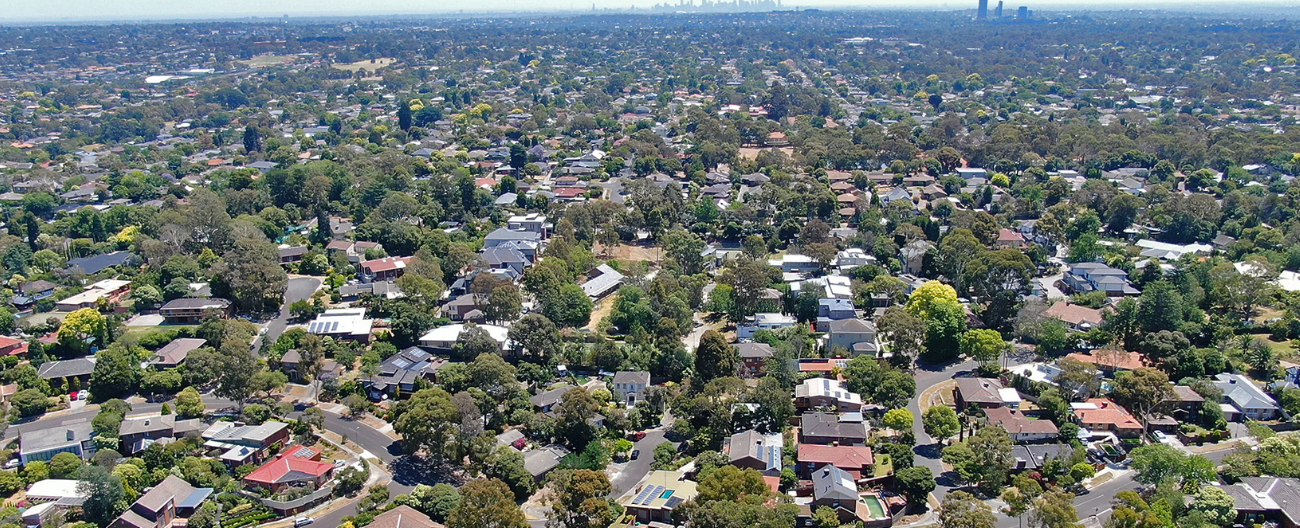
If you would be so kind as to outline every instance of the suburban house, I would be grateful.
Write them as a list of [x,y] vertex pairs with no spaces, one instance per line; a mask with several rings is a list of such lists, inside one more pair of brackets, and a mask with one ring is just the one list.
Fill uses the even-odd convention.
[[164,480],[144,494],[126,511],[109,525],[109,528],[165,528],[175,526],[185,526],[185,522],[213,492],[213,488],[195,488],[175,475],[169,475]]
[[802,415],[799,433],[799,444],[838,445],[865,445],[868,435],[866,425],[860,421],[842,421],[838,415],[831,413],[810,412]]
[[183,364],[190,352],[203,346],[208,341],[200,338],[178,338],[154,352],[154,357],[150,364],[155,368],[160,369],[173,368]]
[[316,448],[301,446],[293,446],[286,449],[274,458],[244,477],[243,481],[246,487],[266,489],[274,493],[279,493],[290,487],[298,487],[309,486],[318,489],[329,480],[334,468],[332,464],[321,461],[322,451]]
[[1065,323],[1071,330],[1080,331],[1087,331],[1100,325],[1102,321],[1102,311],[1083,306],[1072,304],[1068,301],[1061,301],[1054,304],[1043,312],[1045,316],[1058,319]]
[[817,471],[826,466],[832,466],[849,473],[855,481],[874,475],[874,459],[872,449],[866,446],[847,446],[803,444],[798,445],[796,473],[803,478],[807,478]]
[[87,387],[97,359],[94,355],[75,359],[56,361],[48,361],[41,364],[38,370],[38,375],[42,378],[57,383],[65,383],[71,386],[74,378],[81,387]]
[[822,328],[830,322],[836,320],[856,319],[857,315],[852,299],[842,299],[822,298],[818,300],[817,328]]
[[781,433],[767,434],[760,433],[754,430],[748,430],[739,433],[733,434],[725,447],[725,452],[728,456],[729,464],[742,468],[754,469],[770,476],[778,476],[783,468],[782,457],[784,443]]
[[58,453],[69,452],[77,455],[84,459],[89,459],[96,451],[92,442],[93,428],[90,420],[82,419],[69,421],[41,429],[22,431],[19,435],[19,449],[20,461],[24,465],[34,461],[48,461]]
[[648,475],[631,490],[617,500],[626,510],[626,514],[634,517],[638,523],[647,524],[654,522],[672,524],[672,510],[682,503],[693,500],[698,494],[696,481],[687,480],[683,472],[655,470]]
[[382,244],[376,242],[339,240],[332,240],[325,248],[328,254],[332,255],[341,251],[347,258],[350,263],[355,264],[360,262],[364,259],[366,250],[370,249],[374,249],[379,251],[383,250]]
[[[434,328],[422,336],[419,340],[420,347],[441,351],[450,351],[458,341],[465,328],[465,324],[451,324]],[[503,351],[508,349],[508,329],[501,326],[485,324],[475,326],[487,332],[489,336],[500,343]]]
[[842,523],[853,523],[857,521],[863,521],[871,518],[866,504],[859,501],[859,495],[856,482],[849,473],[833,466],[827,465],[812,474],[811,479],[813,489],[812,493],[813,499],[809,509],[815,510],[822,507],[828,507],[834,510]]
[[366,313],[366,308],[342,308],[340,309],[330,309],[320,314],[312,321],[308,323],[307,332],[324,337],[332,337],[337,340],[367,342],[369,341],[374,320],[365,317]]
[[226,318],[230,313],[233,304],[228,300],[220,298],[180,298],[168,302],[159,309],[159,314],[163,316],[166,322],[174,324],[195,324],[210,318]]
[[767,360],[774,356],[774,352],[770,345],[763,343],[746,342],[733,345],[737,348],[738,354],[741,359],[743,373],[751,377],[761,377],[765,371]]
[[1005,430],[1014,442],[1035,442],[1056,439],[1059,433],[1055,424],[1049,420],[1038,420],[1030,419],[1017,410],[1005,407],[992,407],[984,411],[989,424],[998,426]]
[[838,252],[834,264],[842,271],[865,265],[875,264],[877,259],[860,248],[848,248]]
[[278,247],[279,261],[282,264],[290,264],[302,261],[310,249],[305,246],[295,246],[281,245]]
[[1169,261],[1176,261],[1189,254],[1208,255],[1213,252],[1214,246],[1210,244],[1172,244],[1143,238],[1135,243],[1141,250],[1140,255],[1144,257],[1151,257]]
[[205,441],[204,447],[228,450],[219,457],[224,462],[233,467],[247,463],[260,461],[266,450],[276,444],[283,445],[290,439],[290,430],[287,424],[272,420],[256,426],[245,424],[241,422],[215,422],[200,434]]
[[550,445],[523,452],[524,467],[534,479],[540,482],[545,479],[549,472],[559,466],[562,459],[570,453],[559,445]]
[[95,308],[102,301],[112,304],[119,302],[129,291],[130,281],[111,279],[105,279],[92,284],[85,290],[61,300],[56,303],[57,310],[69,312],[84,308]]
[[377,515],[366,527],[371,528],[446,528],[442,524],[434,521],[426,515],[407,505],[401,505]]
[[470,312],[477,311],[481,314],[481,307],[487,306],[487,296],[482,294],[467,293],[453,298],[441,307],[442,316],[455,321],[465,321]]
[[523,253],[517,249],[512,247],[498,247],[481,250],[480,255],[488,268],[495,270],[510,270],[516,274],[522,275],[526,269],[532,265],[532,260]]
[[355,301],[365,296],[369,296],[380,297],[388,299],[394,299],[402,296],[403,294],[400,288],[392,281],[380,281],[369,283],[350,283],[340,286],[338,290],[340,296],[340,300],[347,302]]
[[555,405],[559,404],[565,393],[576,388],[574,385],[564,385],[559,387],[534,395],[529,398],[536,412],[545,414],[551,412]]
[[786,273],[808,273],[815,272],[821,269],[821,265],[810,257],[805,255],[793,254],[786,254],[780,258],[767,260],[769,265],[780,269]]
[[595,300],[601,299],[618,289],[624,281],[625,276],[613,268],[606,264],[602,264],[587,274],[587,280],[580,285],[587,296]]
[[1278,403],[1247,377],[1239,374],[1220,373],[1216,375],[1213,384],[1223,392],[1222,405],[1224,416],[1228,421],[1262,420],[1272,420],[1278,417],[1280,409]]
[[1015,388],[1004,388],[1000,380],[992,378],[957,378],[954,395],[957,409],[959,412],[974,406],[985,409],[1007,406],[1018,407],[1020,402],[1019,396]]
[[628,407],[632,407],[640,400],[644,400],[644,393],[650,382],[650,374],[646,371],[618,371],[613,377],[613,393],[615,397],[624,400]]
[[1124,408],[1108,398],[1091,398],[1082,403],[1075,403],[1071,404],[1076,419],[1082,427],[1096,431],[1109,431],[1120,437],[1136,437],[1142,433],[1143,427],[1141,423]]
[[906,274],[919,275],[923,268],[925,255],[936,247],[933,243],[925,240],[917,240],[909,243],[900,249],[900,254],[903,264],[902,273]]
[[852,412],[861,410],[863,402],[861,395],[848,390],[842,381],[823,378],[809,378],[795,388],[795,406],[801,410],[831,409],[837,412]]
[[383,258],[360,262],[359,267],[361,272],[360,277],[363,282],[389,281],[394,280],[402,276],[412,257],[387,257]]
[[1013,469],[1017,471],[1031,471],[1040,470],[1049,459],[1063,459],[1072,456],[1074,449],[1070,444],[1034,444],[1032,445],[1013,445],[1011,455],[1015,461]]
[[436,373],[449,362],[445,359],[434,355],[418,347],[409,347],[381,362],[377,374],[362,380],[362,385],[367,391],[371,399],[377,400],[382,399],[384,395],[394,399],[408,396],[418,390],[417,380],[423,379],[431,382],[436,381]]
[[107,268],[124,265],[132,262],[138,260],[134,254],[124,251],[118,251],[109,253],[80,258],[76,258],[68,260],[65,267],[65,271],[72,272],[79,270],[88,275],[93,275]]
[[538,232],[508,229],[503,227],[488,234],[484,239],[483,249],[490,249],[505,246],[516,248],[531,260],[536,260],[537,254],[541,246],[542,234]]
[[1173,397],[1167,402],[1173,406],[1172,413],[1177,420],[1184,420],[1196,417],[1201,411],[1206,399],[1190,387],[1183,385],[1175,385],[1173,388]]
[[516,215],[509,218],[507,222],[507,229],[521,231],[531,232],[540,234],[542,238],[546,238],[547,232],[547,217],[539,213],[530,213],[525,215]]
[[[876,356],[880,350],[877,329],[874,323],[854,317],[846,319],[832,320],[827,322],[826,327],[829,337],[828,343],[831,349],[841,348],[850,351],[854,356],[863,355]],[[818,329],[822,328],[819,322]]]
[[127,418],[122,421],[119,427],[119,451],[125,454],[131,455],[142,451],[155,442],[167,441],[190,432],[201,432],[207,427],[200,419],[178,420],[176,415],[158,415],[141,417]]
[[1101,263],[1085,263],[1072,264],[1062,279],[1068,288],[1076,293],[1085,293],[1093,291],[1103,291],[1109,296],[1120,296],[1137,295],[1142,293],[1132,286],[1128,279],[1128,273]]
[[1286,528],[1294,528],[1300,524],[1300,479],[1268,477],[1243,477],[1239,483],[1219,487],[1233,498],[1234,508],[1237,514],[1236,522],[1248,525],[1264,524],[1268,520]]
[[0,336],[0,356],[25,356],[28,352],[29,346],[27,342],[22,340],[6,336]]
[[796,319],[792,316],[778,313],[756,313],[745,321],[737,324],[737,333],[738,339],[752,339],[754,334],[761,330],[773,330],[792,326],[796,323]]
[[1003,228],[999,230],[998,237],[995,243],[996,247],[1005,249],[1008,248],[1024,248],[1026,245],[1025,239],[1021,233],[1011,229]]
[[1112,375],[1116,372],[1136,370],[1144,366],[1144,357],[1139,353],[1113,349],[1096,350],[1090,354],[1076,352],[1066,355],[1067,358],[1092,365],[1099,370]]

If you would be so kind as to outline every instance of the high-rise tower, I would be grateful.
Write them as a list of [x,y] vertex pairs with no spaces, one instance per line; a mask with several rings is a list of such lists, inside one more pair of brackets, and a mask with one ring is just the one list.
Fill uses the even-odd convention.
[[994,18],[999,20],[1002,16],[1003,12],[1003,1],[999,0],[995,10]]
[[983,20],[987,19],[988,4],[988,0],[979,0],[978,6],[977,19],[979,20]]

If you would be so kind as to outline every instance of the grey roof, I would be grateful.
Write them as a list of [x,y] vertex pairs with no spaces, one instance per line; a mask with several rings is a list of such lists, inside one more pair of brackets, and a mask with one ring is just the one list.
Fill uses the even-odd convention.
[[48,361],[40,365],[38,371],[38,375],[45,379],[50,379],[74,376],[88,376],[93,372],[96,362],[96,358],[92,356],[68,360],[56,361]]
[[516,203],[518,197],[517,193],[504,193],[500,196],[494,200],[494,204],[500,206],[506,205],[510,205]]
[[33,294],[56,289],[59,286],[46,280],[38,280],[25,283],[19,289],[26,294]]
[[965,403],[977,403],[1002,404],[1003,401],[998,391],[1003,387],[999,380],[990,378],[956,378],[957,390]]
[[[20,432],[20,453],[33,453],[79,443],[91,439],[93,428],[90,420],[79,419],[66,421],[59,424],[40,429]],[[72,440],[67,439],[71,431]]]
[[1238,374],[1220,373],[1215,376],[1214,385],[1224,392],[1224,397],[1242,410],[1253,409],[1268,409],[1275,410],[1279,408],[1275,400],[1266,394],[1257,386],[1247,378]]
[[147,433],[159,431],[171,431],[174,427],[176,419],[175,415],[162,415],[158,416],[150,416],[124,419],[119,428],[119,435],[126,435]]
[[[1293,525],[1300,521],[1300,480],[1291,478],[1253,477],[1244,477],[1241,483],[1235,485],[1247,488],[1255,492],[1254,501],[1264,510],[1273,510],[1280,511]],[[1234,486],[1226,486],[1225,491],[1232,495],[1237,509],[1246,510],[1251,506],[1249,502],[1243,503],[1237,502],[1237,494],[1226,489]]]
[[735,345],[741,358],[766,358],[774,356],[774,352],[770,345],[763,343],[740,343]]
[[559,402],[565,393],[576,388],[574,385],[566,385],[561,387],[544,392],[530,397],[530,402],[537,407],[547,407],[555,404]]
[[1024,461],[1028,469],[1040,468],[1049,459],[1058,459],[1071,456],[1074,450],[1072,446],[1065,444],[1043,444],[1039,445],[1019,445],[1013,446],[1012,456],[1020,461]]
[[207,309],[217,308],[224,309],[231,305],[231,301],[221,298],[180,298],[170,301],[161,307],[161,310]]
[[496,247],[483,249],[481,255],[487,264],[494,267],[499,265],[516,263],[525,265],[531,263],[531,260],[519,250],[513,247]]
[[300,352],[296,349],[290,349],[284,353],[280,361],[281,364],[290,364],[295,365],[301,362],[301,356]]
[[567,453],[556,447],[548,447],[529,451],[524,453],[524,467],[534,478],[545,474],[559,465],[560,461]]
[[153,512],[160,512],[168,502],[180,502],[192,495],[197,489],[175,475],[170,475],[143,495],[136,502],[135,504]]
[[847,501],[856,501],[858,497],[857,487],[853,478],[848,472],[829,464],[817,470],[812,475],[813,490],[814,500],[820,500],[825,499]]
[[802,416],[801,424],[803,436],[837,438],[859,440],[864,440],[868,437],[864,423],[842,422],[836,414],[826,413],[807,413]]
[[778,470],[782,469],[783,439],[779,433],[766,435],[753,430],[749,430],[731,435],[728,443],[729,449],[729,461],[733,463],[743,458],[752,458],[763,462],[768,470]]
[[622,383],[635,384],[640,384],[649,385],[650,379],[650,373],[646,371],[620,371],[614,374],[613,381],[616,384]]
[[540,233],[528,231],[516,230],[512,230],[505,228],[499,228],[489,234],[484,238],[485,247],[494,247],[501,243],[509,241],[517,241],[540,242]]
[[621,284],[625,276],[606,264],[602,264],[596,268],[597,274],[582,284],[583,291],[589,296],[596,297],[606,293]]
[[847,333],[871,333],[877,331],[876,326],[871,322],[856,318],[833,320],[828,323],[829,332],[832,334]]
[[118,251],[110,253],[81,258],[72,259],[67,261],[66,269],[71,270],[74,268],[79,268],[87,274],[93,274],[110,267],[126,264],[135,259],[135,255],[125,251]]
[[155,356],[154,363],[164,365],[177,365],[185,360],[190,352],[206,344],[206,340],[201,338],[179,338],[172,341],[163,347],[155,351]]

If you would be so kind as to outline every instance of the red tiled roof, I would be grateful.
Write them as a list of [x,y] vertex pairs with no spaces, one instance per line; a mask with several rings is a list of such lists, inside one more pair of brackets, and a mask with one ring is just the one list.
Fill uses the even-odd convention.
[[1001,242],[1022,242],[1025,240],[1019,232],[1009,229],[1004,228],[999,230],[998,241]]
[[245,477],[246,481],[269,484],[304,480],[304,477],[318,478],[332,470],[333,464],[312,460],[310,456],[299,456],[301,450],[305,449],[319,454],[318,450],[298,446],[294,446],[287,449],[275,459],[263,465]]
[[1075,409],[1074,413],[1084,424],[1102,424],[1111,425],[1118,429],[1141,429],[1142,425],[1125,409],[1108,398],[1093,398],[1085,401],[1095,405],[1098,409]]
[[1044,311],[1044,315],[1057,318],[1064,322],[1076,325],[1087,323],[1095,326],[1101,324],[1102,320],[1101,311],[1067,302],[1057,302]]
[[372,274],[406,267],[409,263],[412,257],[387,257],[363,262],[359,265],[364,269],[368,270]]
[[803,463],[820,463],[829,464],[841,469],[852,469],[857,470],[874,464],[874,458],[870,447],[862,446],[837,446],[806,444],[800,444],[798,448],[797,461]]
[[1029,419],[1017,411],[1003,407],[998,407],[984,410],[990,424],[998,425],[1011,434],[1019,433],[1026,434],[1058,434],[1058,429],[1054,423],[1048,420],[1033,420]]

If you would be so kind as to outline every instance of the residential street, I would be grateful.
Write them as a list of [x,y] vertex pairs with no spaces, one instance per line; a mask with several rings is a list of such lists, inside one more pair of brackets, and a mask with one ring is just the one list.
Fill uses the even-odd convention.
[[623,469],[611,481],[613,488],[611,497],[618,497],[631,488],[649,472],[654,460],[654,448],[665,440],[665,432],[662,427],[647,431],[646,437],[634,444],[634,449],[641,451],[638,459],[629,461]]
[[321,285],[321,280],[313,277],[293,277],[288,280],[284,303],[281,307],[278,317],[267,323],[265,332],[256,338],[252,344],[252,350],[260,350],[263,340],[272,344],[286,328],[290,319],[289,306],[296,301],[309,299]]

